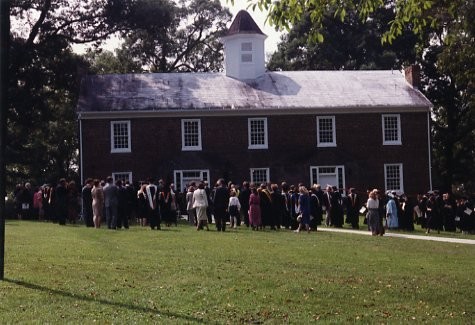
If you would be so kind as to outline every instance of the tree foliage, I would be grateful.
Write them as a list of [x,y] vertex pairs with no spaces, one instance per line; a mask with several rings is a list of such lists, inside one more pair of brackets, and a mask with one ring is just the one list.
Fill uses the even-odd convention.
[[7,115],[7,143],[6,152],[7,178],[10,183],[28,180],[38,183],[62,177],[74,177],[78,144],[74,109],[79,83],[77,72],[83,61],[80,57],[71,52],[70,44],[100,41],[115,31],[115,27],[106,24],[107,10],[104,2],[93,0],[85,1],[73,0],[34,0],[20,1],[12,1],[10,10],[11,24],[11,33],[9,65],[9,105]]
[[226,30],[226,25],[231,20],[231,15],[228,10],[223,8],[218,0],[209,1],[197,0],[180,1],[178,5],[173,2],[165,0],[137,0],[135,1],[118,1],[112,7],[114,12],[118,13],[115,19],[121,18],[124,27],[121,32],[124,42],[121,47],[116,53],[116,59],[133,66],[140,64],[145,71],[154,72],[199,72],[218,71],[222,70],[222,45],[219,39]]
[[[434,4],[437,0],[396,0],[392,1],[376,0],[299,0],[301,1],[289,0],[272,1],[268,0],[248,0],[249,5],[254,10],[257,8],[268,12],[268,20],[270,24],[275,26],[280,29],[284,28],[288,30],[303,19],[308,13],[311,24],[311,28],[308,35],[312,42],[322,42],[324,38],[322,31],[325,24],[325,18],[331,14],[343,21],[349,12],[356,12],[361,21],[365,21],[373,16],[378,9],[385,8],[389,5],[394,5],[395,18],[388,25],[382,36],[382,40],[391,42],[398,36],[402,34],[408,26],[417,34],[422,33],[429,26],[433,26],[438,22],[433,10]],[[232,4],[234,0],[229,0]]]
[[310,15],[305,15],[303,20],[294,25],[288,34],[284,35],[282,41],[278,46],[278,50],[272,56],[268,66],[269,70],[311,70],[326,69],[331,70],[350,69],[400,69],[404,62],[414,62],[417,54],[416,48],[417,38],[413,33],[406,31],[391,44],[382,44],[380,40],[386,25],[395,17],[391,7],[377,10],[371,19],[364,22],[360,20],[356,12],[348,12],[344,21],[332,13],[324,19],[324,27],[321,31],[325,41],[320,43],[309,42],[308,37],[312,24]]

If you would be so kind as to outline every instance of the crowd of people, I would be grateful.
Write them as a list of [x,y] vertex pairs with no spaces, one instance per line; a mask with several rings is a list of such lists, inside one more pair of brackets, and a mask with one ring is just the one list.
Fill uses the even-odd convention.
[[428,232],[436,231],[475,233],[475,215],[472,203],[465,197],[453,198],[452,194],[433,191],[410,198],[402,193],[392,192],[384,193],[376,189],[358,192],[354,187],[344,191],[328,184],[324,189],[317,183],[308,188],[302,184],[295,185],[270,183],[256,184],[245,181],[239,185],[220,178],[212,189],[206,181],[189,183],[183,192],[177,191],[172,184],[167,184],[162,178],[156,182],[153,178],[134,186],[127,181],[115,180],[110,176],[104,180],[88,179],[81,188],[73,181],[60,180],[56,186],[49,184],[33,189],[30,183],[18,185],[13,194],[17,217],[21,219],[36,219],[56,222],[63,226],[68,222],[73,224],[81,220],[89,227],[99,228],[103,225],[110,229],[129,228],[129,224],[134,221],[139,225],[153,229],[161,229],[162,225],[176,225],[180,217],[185,216],[197,230],[208,229],[213,222],[217,231],[225,231],[227,226],[235,229],[243,224],[256,231],[267,229],[274,230],[285,228],[296,232],[316,230],[319,225],[341,228],[345,224],[354,229],[360,229],[360,216],[364,216],[363,222],[373,235],[383,235],[386,229],[413,231],[415,222]]

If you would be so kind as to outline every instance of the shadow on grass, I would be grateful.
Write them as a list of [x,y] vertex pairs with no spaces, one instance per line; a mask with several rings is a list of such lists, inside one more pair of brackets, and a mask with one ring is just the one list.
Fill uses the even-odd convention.
[[172,318],[180,319],[188,322],[205,323],[205,321],[201,319],[186,315],[179,314],[171,312],[163,312],[157,309],[140,306],[118,302],[111,301],[103,299],[98,299],[91,297],[83,295],[74,294],[63,290],[53,289],[43,286],[37,284],[31,283],[25,281],[6,278],[3,278],[4,281],[24,287],[30,289],[45,292],[49,294],[53,294],[58,295],[69,298],[77,299],[88,302],[93,302],[111,306],[114,307],[118,307],[128,309],[132,311],[139,312],[155,314],[160,314],[160,315]]

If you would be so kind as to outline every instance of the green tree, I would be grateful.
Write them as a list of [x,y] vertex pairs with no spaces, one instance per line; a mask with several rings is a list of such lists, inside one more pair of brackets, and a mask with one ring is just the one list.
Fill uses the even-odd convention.
[[467,1],[461,4],[458,11],[452,11],[451,7],[446,8],[446,15],[441,9],[439,17],[444,17],[445,23],[440,27],[433,30],[430,46],[426,48],[422,61],[423,67],[424,92],[434,105],[433,114],[433,146],[434,174],[442,188],[447,189],[451,188],[469,193],[475,193],[475,70],[475,26],[473,22],[475,18],[475,2]]
[[[311,24],[311,28],[308,35],[311,40],[322,42],[324,38],[322,31],[325,22],[325,18],[331,14],[339,18],[343,21],[349,12],[355,12],[363,22],[370,18],[378,9],[385,8],[389,5],[393,6],[395,14],[394,20],[389,23],[386,30],[382,36],[383,40],[391,42],[398,36],[402,34],[406,27],[410,27],[416,34],[423,33],[426,28],[437,24],[438,13],[437,6],[440,3],[447,7],[447,0],[396,0],[392,1],[376,0],[302,0],[298,1],[292,0],[282,0],[278,1],[262,0],[248,0],[249,5],[254,9],[258,8],[268,12],[268,20],[271,25],[275,25],[277,28],[290,30],[291,27],[304,19],[305,15],[309,14]],[[456,11],[459,2],[463,2],[466,0],[457,0],[450,3],[451,8]],[[235,0],[228,0],[233,4]]]
[[[199,0],[180,1],[180,7],[166,1],[159,1],[139,0],[128,5],[121,11],[125,18],[130,20],[126,23],[134,28],[124,29],[122,35],[125,41],[120,51],[128,56],[141,63],[143,68],[151,72],[177,72],[190,71],[197,72],[218,71],[222,70],[223,55],[222,50],[222,45],[218,38],[226,31],[226,24],[231,20],[231,15],[228,10],[223,8],[218,0],[209,1]],[[148,13],[163,10],[163,8],[168,8],[167,24],[158,24],[155,16]],[[141,17],[140,24],[135,24],[137,17]]]
[[344,21],[332,14],[324,18],[324,27],[322,31],[325,41],[320,43],[309,42],[308,37],[312,23],[309,14],[304,16],[304,20],[297,23],[292,27],[288,34],[284,35],[282,41],[278,46],[278,51],[273,54],[268,65],[269,70],[311,70],[326,69],[330,70],[351,69],[400,69],[405,62],[415,62],[417,38],[413,33],[406,31],[391,44],[382,44],[381,39],[385,26],[395,17],[391,7],[377,10],[372,19],[362,22],[355,12],[348,12]]
[[11,2],[10,13],[11,20],[9,81],[8,88],[9,105],[7,113],[7,136],[6,157],[7,181],[11,184],[28,180],[38,184],[48,180],[54,181],[59,177],[74,177],[77,163],[77,134],[75,108],[79,86],[78,68],[84,65],[83,60],[72,52],[70,44],[76,43],[98,42],[117,31],[117,27],[106,23],[109,13],[105,1],[87,0],[16,0]]
[[89,64],[89,73],[96,74],[107,74],[112,73],[116,74],[131,73],[140,73],[144,72],[140,61],[132,57],[126,47],[118,48],[113,52],[101,49],[94,51],[90,49],[87,52],[84,57]]

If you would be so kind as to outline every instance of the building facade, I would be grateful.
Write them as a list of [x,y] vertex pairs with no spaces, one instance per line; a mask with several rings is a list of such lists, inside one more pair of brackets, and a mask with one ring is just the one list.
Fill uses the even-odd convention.
[[363,190],[374,187],[386,190],[397,190],[413,194],[431,189],[430,160],[430,116],[431,104],[417,89],[418,67],[409,67],[405,73],[397,71],[321,71],[267,72],[264,63],[264,35],[247,12],[241,11],[236,17],[223,40],[225,47],[226,73],[189,73],[106,75],[87,76],[83,79],[78,107],[80,134],[81,177],[103,178],[108,175],[132,181],[145,180],[150,177],[163,178],[181,190],[191,181],[206,180],[212,183],[219,178],[239,183],[246,180],[258,183],[286,181],[291,184],[331,184],[343,189],[353,187]]

